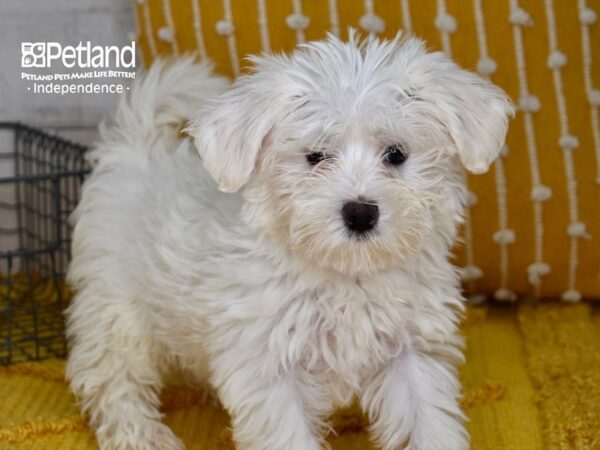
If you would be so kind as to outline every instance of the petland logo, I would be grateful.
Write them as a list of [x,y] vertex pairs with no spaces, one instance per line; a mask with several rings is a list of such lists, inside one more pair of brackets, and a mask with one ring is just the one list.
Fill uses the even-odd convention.
[[21,63],[22,69],[43,69],[41,70],[21,70],[21,79],[28,83],[27,90],[35,94],[52,94],[56,95],[79,94],[121,94],[130,89],[129,82],[135,78],[136,50],[135,42],[122,47],[114,46],[92,46],[91,42],[78,42],[78,45],[63,45],[57,42],[21,42]]
[[22,60],[22,68],[51,68],[54,63],[60,61],[65,68],[77,67],[81,69],[90,69],[115,67],[124,69],[135,68],[135,42],[131,42],[131,45],[121,47],[115,46],[92,46],[91,41],[81,42],[76,46],[68,45],[64,46],[57,42],[22,42],[21,46]]

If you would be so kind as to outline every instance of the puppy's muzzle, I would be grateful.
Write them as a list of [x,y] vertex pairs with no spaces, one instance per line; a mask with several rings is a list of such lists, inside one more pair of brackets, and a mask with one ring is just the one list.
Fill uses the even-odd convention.
[[379,209],[376,203],[364,201],[350,201],[345,203],[341,211],[345,226],[351,231],[358,234],[364,234],[373,229],[377,224],[379,217]]

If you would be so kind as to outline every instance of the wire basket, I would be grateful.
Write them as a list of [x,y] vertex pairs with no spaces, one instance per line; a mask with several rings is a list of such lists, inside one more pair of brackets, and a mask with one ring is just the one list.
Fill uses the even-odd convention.
[[64,277],[69,258],[71,231],[68,218],[77,203],[83,178],[88,171],[84,157],[87,148],[22,124],[12,123],[0,123],[0,365],[65,355],[66,345],[64,334],[63,310],[69,298],[69,292]]

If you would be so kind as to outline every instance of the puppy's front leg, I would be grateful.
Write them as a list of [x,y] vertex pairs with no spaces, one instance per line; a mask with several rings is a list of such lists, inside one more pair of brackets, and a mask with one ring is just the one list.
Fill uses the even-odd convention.
[[396,450],[405,448],[412,450],[461,450],[469,448],[469,437],[463,425],[464,417],[457,400],[460,392],[460,386],[453,361],[458,353],[455,347],[438,345],[435,353],[428,353],[407,349],[391,361],[372,378],[361,399],[362,406],[369,414],[372,424],[373,437],[384,450]]
[[316,421],[307,411],[306,405],[309,401],[309,388],[301,386],[301,382],[293,372],[281,370],[273,371],[265,355],[260,355],[253,351],[246,352],[240,349],[223,355],[213,362],[213,373],[220,399],[232,416],[233,436],[239,450],[320,450],[320,443],[313,433]]

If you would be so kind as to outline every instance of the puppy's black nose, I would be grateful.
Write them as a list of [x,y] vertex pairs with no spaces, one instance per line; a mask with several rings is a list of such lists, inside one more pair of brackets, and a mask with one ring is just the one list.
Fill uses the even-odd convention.
[[345,203],[342,209],[342,215],[345,224],[348,229],[358,233],[364,233],[372,229],[377,223],[379,216],[379,207],[374,203],[370,203],[358,201],[351,201],[346,203]]

